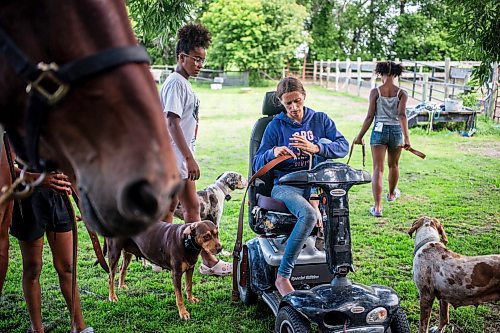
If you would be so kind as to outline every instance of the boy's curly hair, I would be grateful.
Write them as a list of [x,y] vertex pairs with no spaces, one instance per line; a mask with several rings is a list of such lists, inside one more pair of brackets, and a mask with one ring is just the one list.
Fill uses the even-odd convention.
[[398,64],[392,61],[386,61],[384,62],[377,62],[375,70],[374,69],[375,74],[385,75],[392,76],[400,76],[404,70],[404,69],[401,63]]
[[177,56],[181,53],[189,54],[190,51],[198,47],[201,47],[207,49],[211,42],[211,35],[207,28],[200,24],[189,23],[185,25],[180,29],[178,31],[177,35],[178,41],[176,47],[176,54]]

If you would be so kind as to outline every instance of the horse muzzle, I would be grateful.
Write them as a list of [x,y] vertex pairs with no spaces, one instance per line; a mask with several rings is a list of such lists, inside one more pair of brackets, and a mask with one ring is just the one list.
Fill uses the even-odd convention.
[[[115,198],[116,205],[114,209],[109,209],[108,205],[94,200],[92,195],[80,187],[84,220],[87,224],[89,228],[106,237],[123,236],[132,236],[144,230],[153,223],[159,221],[163,216],[173,197],[177,192],[179,187],[176,183],[173,188],[167,195],[162,195],[151,183],[144,179],[138,179],[130,182],[119,190]],[[108,208],[101,209],[101,206]]]

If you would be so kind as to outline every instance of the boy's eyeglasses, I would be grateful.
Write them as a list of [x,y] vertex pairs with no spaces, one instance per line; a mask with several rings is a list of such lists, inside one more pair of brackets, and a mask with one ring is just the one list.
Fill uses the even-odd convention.
[[180,54],[188,57],[194,60],[195,63],[202,66],[206,64],[206,60],[200,57],[196,56],[192,56],[188,54],[184,53],[182,53]]

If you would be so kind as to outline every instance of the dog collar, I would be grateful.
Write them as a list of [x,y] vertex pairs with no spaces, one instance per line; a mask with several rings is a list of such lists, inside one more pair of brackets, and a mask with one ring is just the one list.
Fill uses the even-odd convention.
[[228,191],[226,194],[226,190],[224,185],[220,185],[219,181],[218,180],[215,184],[223,193],[225,196],[225,200],[227,201],[231,200],[231,197]]
[[189,235],[185,238],[184,239],[184,246],[186,250],[199,252],[200,250],[201,252],[201,247],[197,244],[194,238],[190,235]]
[[435,239],[437,238],[434,236],[430,236],[432,237],[427,237],[425,238],[416,245],[415,246],[413,253],[413,255],[415,255],[419,249],[423,247],[426,244],[432,242],[440,242],[439,238]]

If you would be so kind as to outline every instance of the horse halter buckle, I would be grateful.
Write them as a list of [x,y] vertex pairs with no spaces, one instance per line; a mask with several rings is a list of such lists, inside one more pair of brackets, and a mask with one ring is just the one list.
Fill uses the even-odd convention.
[[39,76],[33,81],[28,84],[26,88],[26,92],[30,93],[32,89],[33,89],[46,99],[48,105],[53,106],[64,97],[68,92],[70,88],[69,85],[64,83],[57,77],[56,73],[59,69],[58,65],[54,63],[48,64],[41,62],[36,66],[41,72]]

